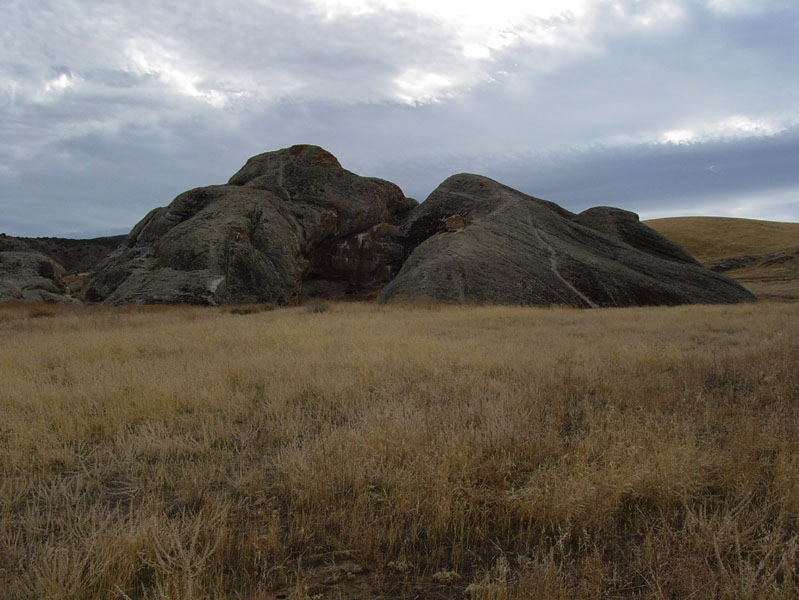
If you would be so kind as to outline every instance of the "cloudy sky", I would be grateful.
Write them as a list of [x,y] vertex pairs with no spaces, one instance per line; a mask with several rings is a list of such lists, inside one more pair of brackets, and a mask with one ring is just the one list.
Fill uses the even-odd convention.
[[321,144],[353,172],[393,180],[410,196],[423,200],[445,177],[458,172],[480,173],[575,211],[596,205],[614,205],[637,211],[643,218],[703,214],[799,221],[799,3],[795,0],[353,0],[226,0],[180,1],[3,0],[0,33],[0,230],[12,235],[91,236],[126,232],[152,207],[164,205],[186,188],[225,182],[251,155],[299,143]]

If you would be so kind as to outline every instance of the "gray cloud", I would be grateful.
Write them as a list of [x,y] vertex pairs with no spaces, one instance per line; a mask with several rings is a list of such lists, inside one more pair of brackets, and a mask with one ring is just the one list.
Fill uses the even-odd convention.
[[[332,151],[352,171],[394,180],[410,195],[422,199],[446,176],[462,171],[479,172],[577,211],[597,203],[624,206],[648,216],[705,213],[799,220],[799,8],[793,2],[749,3],[750,10],[721,10],[708,2],[625,1],[623,15],[601,0],[584,13],[519,22],[503,45],[484,58],[465,55],[461,33],[447,19],[404,10],[387,10],[328,18],[310,3],[255,2],[231,4],[221,1],[180,6],[152,3],[17,0],[9,3],[0,55],[0,230],[25,236],[127,231],[151,207],[164,204],[184,189],[225,181],[250,155],[296,143],[317,143]],[[540,31],[556,40],[543,43],[532,34]]]

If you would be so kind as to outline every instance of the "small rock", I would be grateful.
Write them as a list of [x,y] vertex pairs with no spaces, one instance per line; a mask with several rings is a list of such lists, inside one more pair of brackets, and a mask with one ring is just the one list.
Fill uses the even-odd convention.
[[466,228],[467,222],[464,216],[460,215],[453,215],[445,219],[445,227],[448,232],[459,232]]
[[404,560],[399,560],[395,561],[391,561],[386,565],[389,569],[399,573],[407,573],[412,568],[412,564]]
[[364,568],[359,564],[351,561],[347,561],[327,568],[327,576],[323,582],[326,585],[333,585],[345,579],[351,581],[356,579],[356,575],[364,572]]
[[449,584],[457,582],[462,579],[458,573],[454,571],[442,571],[435,573],[432,577],[433,581],[437,583],[445,584]]

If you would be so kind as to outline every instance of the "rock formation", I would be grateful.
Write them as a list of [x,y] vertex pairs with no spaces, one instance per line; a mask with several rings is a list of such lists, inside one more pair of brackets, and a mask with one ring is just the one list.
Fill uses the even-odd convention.
[[0,252],[0,302],[11,301],[50,302],[75,302],[68,296],[66,287],[60,277],[63,268],[48,257],[38,253],[28,252]]
[[130,232],[125,244],[97,268],[84,287],[85,300],[111,303],[195,303],[206,304],[269,302],[286,304],[311,295],[338,296],[383,288],[379,300],[430,298],[440,301],[544,305],[553,304],[581,307],[752,301],[755,297],[733,281],[701,266],[688,253],[639,222],[635,214],[603,206],[575,215],[550,202],[539,200],[478,175],[456,175],[444,181],[421,206],[388,181],[358,176],[342,168],[335,157],[317,146],[297,146],[253,157],[225,184],[194,189],[179,195],[169,206],[153,210]]
[[429,298],[440,301],[589,307],[700,303],[726,303],[755,300],[754,296],[737,283],[700,265],[688,253],[639,222],[637,214],[601,206],[576,215],[550,202],[531,197],[484,177],[462,173],[446,180],[403,221],[399,232],[414,249],[398,274],[381,292],[380,302],[402,299]]
[[407,254],[404,246],[397,242],[395,225],[418,203],[405,197],[396,185],[380,179],[361,177],[343,169],[335,157],[319,147],[302,145],[254,156],[226,184],[199,188],[180,194],[169,206],[152,210],[130,233],[124,246],[111,255],[95,270],[83,289],[86,300],[110,303],[170,303],[181,302],[205,304],[267,302],[290,303],[305,294],[345,292],[383,285],[395,275]]

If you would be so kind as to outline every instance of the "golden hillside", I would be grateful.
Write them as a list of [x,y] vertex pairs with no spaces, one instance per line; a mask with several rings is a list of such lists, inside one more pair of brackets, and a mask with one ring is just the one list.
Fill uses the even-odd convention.
[[799,223],[765,221],[749,219],[717,217],[676,217],[644,221],[647,225],[684,248],[700,261],[723,272],[745,286],[762,299],[789,300],[799,300]]
[[771,254],[787,248],[799,246],[799,223],[765,221],[749,219],[718,217],[676,217],[648,220],[643,223],[684,248],[702,263],[711,263],[734,256]]

